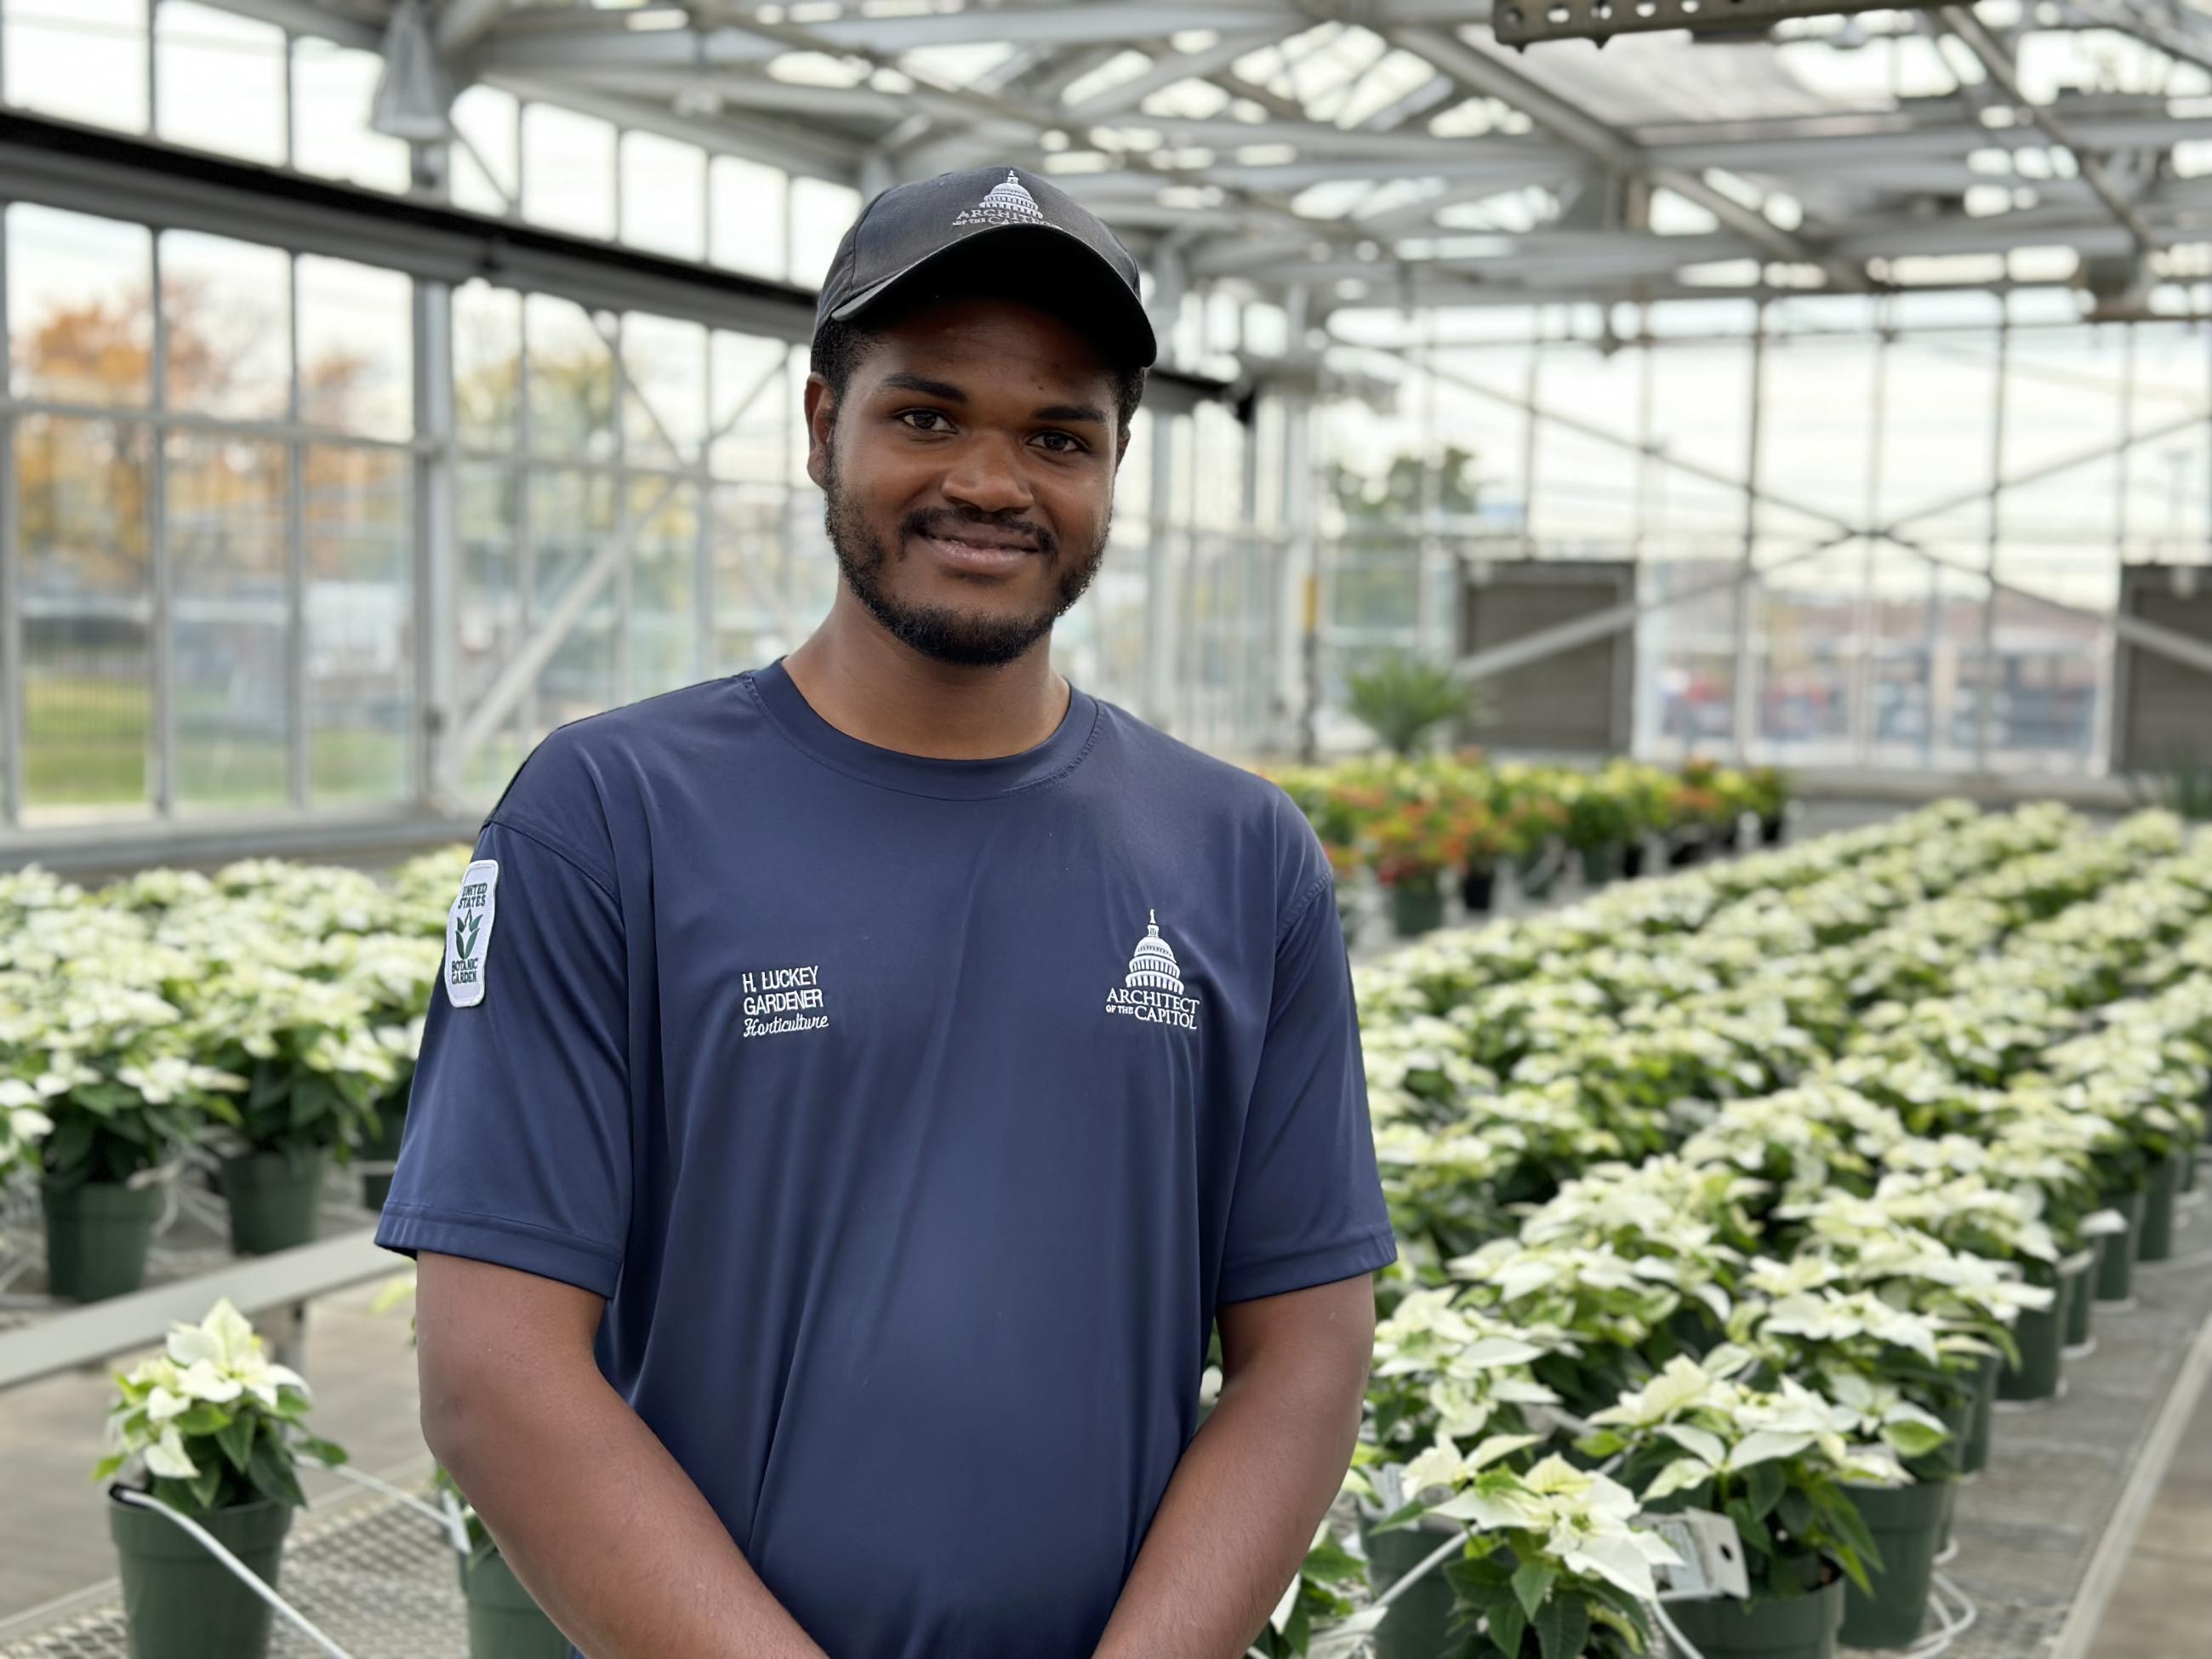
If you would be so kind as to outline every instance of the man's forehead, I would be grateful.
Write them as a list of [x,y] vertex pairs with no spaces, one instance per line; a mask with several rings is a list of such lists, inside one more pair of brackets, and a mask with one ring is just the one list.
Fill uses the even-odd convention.
[[[909,360],[930,356],[999,358],[1012,351],[1041,364],[1050,363],[1078,374],[1109,374],[1098,347],[1071,319],[1048,307],[1017,299],[951,295],[922,301],[889,317],[874,332],[889,355]],[[907,360],[900,367],[917,367]]]

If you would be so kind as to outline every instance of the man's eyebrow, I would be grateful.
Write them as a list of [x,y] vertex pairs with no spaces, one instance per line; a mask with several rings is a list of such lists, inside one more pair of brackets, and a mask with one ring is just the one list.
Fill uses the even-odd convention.
[[880,385],[886,388],[908,391],[938,398],[948,402],[964,404],[969,401],[967,394],[956,386],[910,372],[895,372],[885,376]]
[[[969,401],[966,392],[956,386],[913,372],[901,371],[886,374],[880,384],[885,389],[905,391],[934,397],[949,403],[964,405]],[[1107,416],[1102,409],[1090,404],[1057,404],[1042,406],[1033,411],[1031,420],[1107,424]]]

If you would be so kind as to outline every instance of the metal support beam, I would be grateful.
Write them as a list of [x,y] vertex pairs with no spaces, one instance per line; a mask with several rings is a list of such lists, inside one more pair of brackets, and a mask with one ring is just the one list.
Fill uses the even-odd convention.
[[509,10],[510,0],[443,0],[431,22],[433,40],[441,55],[450,60],[471,50],[497,27],[502,16]]
[[1475,91],[1503,100],[1613,172],[1645,178],[1706,210],[1723,226],[1755,244],[1771,258],[1820,266],[1835,286],[1850,291],[1866,288],[1864,273],[1836,260],[1819,247],[1717,191],[1696,174],[1656,164],[1642,146],[1511,67],[1445,33],[1407,28],[1384,34]]
[[1741,572],[1734,606],[1733,744],[1736,763],[1741,766],[1748,762],[1752,730],[1756,722],[1756,677],[1753,646],[1752,613],[1754,605],[1765,374],[1766,307],[1761,303],[1755,314],[1751,341],[1751,379],[1747,437]]
[[1262,32],[1241,31],[1224,34],[1206,48],[1188,52],[1166,51],[1156,58],[1151,68],[1082,100],[1064,106],[1072,122],[1094,121],[1135,107],[1151,94],[1188,79],[1203,80],[1228,68],[1230,64],[1279,37],[1283,25],[1277,24]]
[[412,779],[416,793],[433,812],[457,811],[465,793],[448,738],[459,712],[459,592],[460,565],[452,288],[427,279],[413,285],[416,431],[427,447],[414,461],[412,578],[415,653]]
[[2047,105],[2033,102],[2023,89],[2009,57],[1968,8],[1947,4],[1938,13],[1946,28],[1971,51],[2016,108],[2026,112],[2052,142],[2067,149],[2073,156],[2079,173],[2113,217],[2127,231],[2141,252],[2157,251],[2164,243],[2113,184],[2096,155],[2074,135]]

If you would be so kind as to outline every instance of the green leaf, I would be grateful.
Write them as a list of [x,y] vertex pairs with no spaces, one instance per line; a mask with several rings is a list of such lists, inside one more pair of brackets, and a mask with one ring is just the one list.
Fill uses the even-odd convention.
[[1940,1426],[1906,1420],[1890,1425],[1885,1431],[1885,1437],[1901,1455],[1907,1458],[1919,1457],[1943,1444],[1950,1437],[1948,1431]]
[[1511,1582],[1513,1590],[1520,1605],[1530,1620],[1535,1620],[1548,1597],[1558,1576],[1558,1567],[1552,1563],[1541,1560],[1531,1560],[1522,1565],[1515,1571]]
[[1509,1659],[1515,1659],[1519,1653],[1522,1638],[1528,1627],[1528,1620],[1517,1601],[1508,1599],[1489,1608],[1486,1616],[1491,1641]]
[[249,1459],[256,1429],[255,1419],[250,1416],[241,1414],[216,1431],[216,1438],[222,1451],[233,1468],[243,1474],[247,1473]]
[[283,1384],[279,1386],[277,1404],[274,1409],[276,1416],[288,1421],[295,1421],[307,1416],[312,1409],[312,1404],[307,1395],[295,1385]]
[[1580,1595],[1563,1595],[1549,1601],[1534,1620],[1542,1659],[1580,1659],[1589,1632],[1590,1620],[1587,1601]]
[[233,1420],[234,1413],[214,1403],[202,1401],[173,1419],[173,1425],[183,1437],[199,1437],[216,1434]]
[[264,1496],[299,1507],[305,1507],[307,1499],[300,1487],[289,1454],[265,1433],[257,1437],[252,1449],[246,1473],[251,1484]]
[[[348,1462],[349,1455],[336,1443],[303,1432],[295,1443],[296,1450],[329,1467],[336,1467]],[[1340,1549],[1335,1552],[1354,1577],[1358,1572],[1358,1564]],[[1307,1567],[1309,1576],[1318,1576],[1312,1573],[1313,1555],[1310,1554]]]
[[1747,1474],[1747,1502],[1753,1516],[1762,1521],[1773,1511],[1785,1491],[1787,1483],[1783,1465],[1769,1461],[1755,1465]]
[[1741,1498],[1727,1503],[1725,1513],[1735,1524],[1747,1547],[1756,1550],[1761,1555],[1773,1555],[1777,1547],[1775,1541],[1759,1517],[1753,1514],[1748,1504]]
[[1802,1490],[1793,1488],[1785,1493],[1778,1506],[1778,1515],[1783,1529],[1792,1538],[1803,1538],[1814,1522],[1814,1510],[1810,1499]]
[[96,1464],[91,1479],[97,1483],[103,1483],[108,1480],[122,1468],[128,1459],[128,1453],[118,1453],[102,1459]]
[[189,1484],[193,1503],[198,1509],[204,1510],[212,1508],[222,1481],[222,1469],[219,1462],[210,1460]]

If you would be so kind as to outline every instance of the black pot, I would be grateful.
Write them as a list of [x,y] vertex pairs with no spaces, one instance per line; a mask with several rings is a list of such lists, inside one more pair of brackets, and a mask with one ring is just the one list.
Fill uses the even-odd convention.
[[1463,872],[1461,886],[1461,897],[1467,909],[1472,914],[1486,914],[1493,908],[1497,878],[1494,868],[1470,868]]
[[1761,844],[1771,847],[1782,844],[1787,834],[1787,820],[1784,814],[1778,813],[1770,817],[1761,817],[1759,820],[1759,837]]
[[1693,866],[1705,861],[1710,846],[1703,836],[1678,840],[1670,849],[1668,860],[1670,867],[1680,869]]
[[1646,860],[1646,849],[1641,838],[1629,842],[1621,850],[1620,866],[1621,875],[1626,878],[1637,878],[1644,875]]

